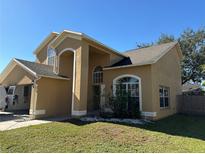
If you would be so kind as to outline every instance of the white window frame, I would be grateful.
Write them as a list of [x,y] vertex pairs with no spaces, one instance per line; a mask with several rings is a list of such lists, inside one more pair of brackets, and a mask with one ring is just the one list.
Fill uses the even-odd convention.
[[[56,58],[56,54],[55,50],[49,47],[47,51],[47,65],[54,66],[55,66]],[[49,60],[51,57],[53,62],[50,64],[49,65]],[[54,51],[53,52],[50,56],[50,53],[48,52],[52,52],[50,50]]]
[[101,66],[97,66],[95,67],[94,67],[92,75],[92,81],[93,85],[99,85],[103,84],[103,70],[101,71],[96,71],[95,73],[95,69],[98,67],[102,67]]
[[[14,95],[15,93],[16,86],[10,86],[9,85],[8,92],[7,91],[8,95]],[[11,88],[12,90],[13,88],[12,94],[10,94],[8,93]]]
[[[117,83],[114,85],[113,86],[121,85],[125,85],[125,89],[124,89],[127,93],[132,90],[138,90],[136,89],[131,87],[130,89],[129,86],[130,84],[131,86],[134,85],[138,85],[138,89],[139,87],[139,82],[135,83],[137,82],[124,82],[122,83]],[[132,96],[132,92],[131,94],[131,97],[139,97],[139,95],[137,96],[138,95]],[[115,91],[116,93],[116,90]]]
[[[126,77],[130,77],[134,78],[138,80],[139,90],[139,96],[136,97],[139,97],[139,108],[141,112],[142,110],[142,93],[141,82],[141,78],[135,75],[128,74],[124,74],[122,75],[121,75],[117,77],[113,80],[113,95],[116,96],[116,89],[117,81],[122,78]],[[126,83],[129,84],[133,82],[128,82]],[[126,90],[128,90],[127,87],[128,89],[128,85],[126,87]],[[133,83],[136,84],[134,81]],[[124,84],[126,84],[125,82]]]
[[[159,86],[159,101],[160,109],[166,109],[170,107],[170,88],[165,86]],[[165,102],[165,98],[168,98],[168,106],[164,105],[167,104]],[[161,108],[161,102],[160,102],[162,97],[163,100],[163,105]],[[165,90],[167,90],[168,94],[166,97],[165,93]],[[160,89],[162,89],[162,96],[160,94]]]

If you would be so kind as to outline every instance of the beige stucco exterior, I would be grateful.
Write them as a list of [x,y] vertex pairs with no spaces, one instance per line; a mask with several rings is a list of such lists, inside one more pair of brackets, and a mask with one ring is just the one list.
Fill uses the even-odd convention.
[[[116,77],[127,74],[128,75],[133,75],[137,76],[141,78],[142,103],[142,111],[145,112],[152,113],[156,113],[156,116],[152,117],[148,117],[155,120],[160,119],[165,117],[176,113],[176,107],[177,103],[176,96],[181,94],[181,78],[180,63],[180,59],[176,48],[173,48],[172,50],[165,55],[158,62],[154,63],[156,64],[131,67],[114,69],[106,70],[104,72],[104,83],[106,86],[106,95],[108,95],[112,92],[111,87],[113,83],[113,81]],[[168,108],[160,108],[160,104],[159,89],[160,86],[170,87],[170,104]]]
[[122,75],[134,75],[140,78],[141,78],[141,82],[142,98],[142,110],[151,112],[153,111],[152,96],[152,86],[151,88],[152,83],[151,70],[151,65],[144,65],[146,66],[135,67],[131,67],[127,68],[117,69],[105,70],[104,73],[104,77],[105,91],[107,96],[110,96],[108,95],[112,94],[112,88],[113,80],[118,77]]
[[41,79],[37,80],[35,86],[33,86],[31,97],[32,98],[30,108],[30,114],[31,114],[33,118],[51,117],[62,116],[60,117],[66,116],[70,116],[71,114],[71,85],[70,87],[71,81],[53,79],[45,78],[39,78]]
[[[51,35],[47,41],[42,46],[38,47],[38,52],[36,52],[36,62],[47,65],[47,51],[49,47],[53,48],[56,52],[55,61],[53,68],[53,72],[58,75],[69,78],[69,80],[51,78],[47,77],[35,77],[19,65],[11,65],[9,70],[11,73],[7,72],[7,78],[1,83],[6,85],[19,84],[27,84],[32,83],[32,88],[30,108],[30,113],[33,118],[38,118],[56,116],[80,116],[85,115],[94,110],[95,103],[93,99],[93,72],[96,66],[100,66],[103,68],[110,66],[115,63],[126,57],[95,41],[84,37],[79,34],[63,32],[62,34]],[[108,97],[112,94],[112,89],[111,89],[114,79],[122,75],[134,75],[140,79],[141,95],[141,110],[144,117],[152,119],[159,119],[176,113],[176,95],[181,94],[181,82],[180,61],[180,57],[177,47],[173,47],[171,50],[161,57],[156,62],[144,65],[134,66],[119,67],[107,69],[103,69],[103,84],[105,88],[105,101],[108,101]],[[159,97],[159,86],[165,86],[170,88],[170,104],[169,108],[163,109],[160,108]]]
[[[152,84],[153,108],[156,113],[157,111],[157,117],[155,118],[159,119],[173,114],[177,112],[176,109],[177,102],[176,97],[176,96],[181,94],[181,76],[180,63],[180,59],[176,48],[173,48],[172,50],[165,55],[156,63],[152,65]],[[160,109],[159,102],[159,86],[165,86],[170,88],[170,105],[168,108],[164,109]]]
[[2,79],[1,84],[6,85],[21,85],[30,84],[33,82],[31,81],[35,79],[35,77],[34,77],[29,73],[25,70],[20,67],[20,66],[15,63],[14,64],[8,72],[7,70],[7,76],[3,81]]

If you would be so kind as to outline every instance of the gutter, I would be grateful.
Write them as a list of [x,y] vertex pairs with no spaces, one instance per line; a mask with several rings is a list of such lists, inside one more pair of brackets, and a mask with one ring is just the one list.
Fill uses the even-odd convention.
[[122,68],[126,68],[139,66],[150,65],[154,63],[143,63],[141,64],[137,64],[129,65],[117,66],[113,67],[103,68],[103,70],[106,70],[104,71],[109,70],[118,69]]

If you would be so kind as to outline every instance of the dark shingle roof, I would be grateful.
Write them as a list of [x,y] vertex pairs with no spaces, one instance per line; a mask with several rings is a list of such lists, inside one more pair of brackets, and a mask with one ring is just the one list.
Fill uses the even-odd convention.
[[125,55],[130,58],[125,58],[111,66],[111,67],[127,65],[141,65],[152,64],[154,63],[170,50],[173,47],[178,43],[176,42],[170,42],[172,43],[167,43],[159,45],[154,45],[149,47],[137,49],[130,50],[123,53]]
[[63,79],[70,79],[67,77],[60,76],[54,73],[53,71],[53,67],[48,65],[36,63],[37,62],[32,62],[24,60],[18,59],[14,59],[29,69],[35,73],[36,73],[37,76],[45,76],[54,78]]

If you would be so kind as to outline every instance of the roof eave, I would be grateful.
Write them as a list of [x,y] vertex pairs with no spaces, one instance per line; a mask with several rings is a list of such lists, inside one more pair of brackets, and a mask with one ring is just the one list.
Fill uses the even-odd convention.
[[42,77],[54,79],[67,80],[72,80],[69,78],[57,77],[49,76],[43,75],[39,75],[37,76]]
[[138,64],[126,65],[120,66],[110,67],[104,68],[102,69],[106,71],[107,70],[119,69],[122,68],[127,68],[140,66],[151,65],[155,62],[148,62],[150,63],[144,63]]
[[54,42],[51,43],[51,46],[54,48],[56,48],[64,39],[68,37],[66,34],[72,34],[80,37],[77,39],[82,40],[83,38],[89,40],[90,40],[90,41],[95,43],[107,49],[111,52],[116,54],[122,57],[127,57],[127,56],[110,47],[109,47],[106,45],[100,42],[85,34],[80,32],[76,32],[67,30],[64,30],[63,32],[58,35]]
[[60,34],[56,32],[53,32],[49,34],[38,47],[34,50],[33,54],[35,54],[35,55],[39,53],[42,48],[50,41],[54,38],[52,37],[55,37]]

